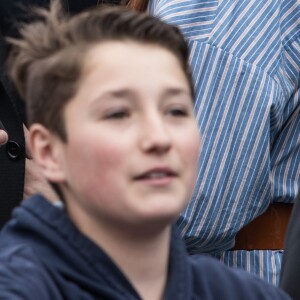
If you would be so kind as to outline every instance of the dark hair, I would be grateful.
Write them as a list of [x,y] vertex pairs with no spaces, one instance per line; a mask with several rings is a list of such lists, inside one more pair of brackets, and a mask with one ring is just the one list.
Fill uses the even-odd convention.
[[82,67],[87,50],[94,45],[107,41],[122,40],[128,40],[141,43],[158,45],[168,50],[177,57],[188,79],[193,95],[193,87],[188,64],[188,49],[183,37],[178,29],[144,13],[139,13],[124,7],[106,7],[94,8],[72,17],[66,15],[62,10],[59,0],[53,0],[50,6],[50,10],[38,9],[39,20],[23,26],[20,31],[21,39],[7,39],[14,46],[8,64],[10,74],[20,94],[26,101],[29,124],[40,123],[55,133],[63,140],[67,140],[64,123],[63,114],[65,105],[76,93],[82,70]]
[[144,12],[146,11],[149,3],[149,0],[129,0],[127,6],[128,4],[128,7],[137,11]]

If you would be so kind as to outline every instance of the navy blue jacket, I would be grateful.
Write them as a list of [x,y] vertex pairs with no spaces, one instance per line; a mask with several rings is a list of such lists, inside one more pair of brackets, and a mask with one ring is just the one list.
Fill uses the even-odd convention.
[[[59,300],[64,299],[77,300],[106,299],[141,299],[126,278],[106,254],[90,240],[79,232],[62,209],[56,207],[39,195],[23,202],[21,206],[15,209],[12,220],[5,226],[0,235],[0,299]],[[205,256],[188,256],[183,244],[174,229],[172,236],[168,278],[164,299],[177,300],[202,299],[235,300],[290,299],[284,292],[259,279],[253,275],[240,271],[231,270],[216,260]]]

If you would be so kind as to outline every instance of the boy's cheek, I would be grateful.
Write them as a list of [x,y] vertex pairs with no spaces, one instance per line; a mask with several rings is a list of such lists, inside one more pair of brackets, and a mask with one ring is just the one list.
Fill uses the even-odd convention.
[[201,144],[199,136],[198,132],[197,135],[191,135],[191,137],[182,144],[186,146],[183,150],[183,154],[182,158],[184,162],[184,166],[186,174],[189,179],[188,186],[189,184],[189,189],[193,189],[194,187],[197,174],[197,170],[199,161],[199,156],[201,149]]

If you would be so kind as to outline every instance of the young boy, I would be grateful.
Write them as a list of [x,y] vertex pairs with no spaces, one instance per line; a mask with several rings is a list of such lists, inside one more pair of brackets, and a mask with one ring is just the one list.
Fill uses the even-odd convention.
[[248,274],[230,270],[213,259],[205,257],[192,258],[187,255],[183,245],[171,224],[186,205],[193,189],[200,142],[196,123],[193,115],[192,84],[188,68],[187,48],[183,38],[177,29],[149,16],[118,8],[95,9],[69,19],[62,14],[59,3],[54,1],[49,13],[43,12],[44,20],[23,27],[21,40],[12,42],[15,46],[10,62],[10,73],[19,91],[27,102],[30,131],[31,150],[44,175],[57,189],[63,201],[51,203],[41,195],[32,197],[15,210],[12,219],[3,230],[0,239],[0,299],[71,299],[231,299],[290,299],[282,291]]

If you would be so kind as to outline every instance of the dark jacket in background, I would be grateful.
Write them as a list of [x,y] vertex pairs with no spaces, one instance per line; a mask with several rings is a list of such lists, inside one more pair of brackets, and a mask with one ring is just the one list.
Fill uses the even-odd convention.
[[[10,217],[12,209],[19,204],[23,197],[23,193],[25,169],[25,144],[22,124],[26,122],[24,102],[20,98],[7,76],[5,68],[5,61],[9,52],[9,48],[4,37],[9,36],[18,37],[18,24],[22,22],[30,22],[33,18],[30,8],[33,6],[40,6],[45,7],[49,6],[49,0],[0,0],[0,119],[4,125],[9,135],[9,141],[6,147],[0,147],[0,229]],[[98,0],[63,0],[66,9],[72,13],[76,13],[96,4]],[[105,0],[102,2],[117,4],[120,0]]]
[[299,251],[300,247],[300,193],[295,202],[290,220],[287,231],[285,243],[285,252],[284,252],[282,265],[280,277],[280,287],[284,289],[288,293],[292,296],[294,300],[300,299],[300,286],[299,282],[300,278],[300,255]]
[[12,17],[9,14],[14,1],[1,0],[0,3],[0,119],[5,127],[9,135],[9,140],[6,146],[0,147],[0,228],[9,219],[12,209],[22,200],[24,183],[25,167],[25,144],[23,130],[23,122],[25,122],[25,109],[24,104],[18,96],[7,76],[5,68],[5,62],[9,49],[4,37],[8,35],[15,35],[16,31],[8,20]]
[[[56,207],[41,196],[37,195],[23,202],[21,207],[15,209],[12,220],[3,228],[0,237],[0,299],[29,300],[68,300],[117,299],[121,300],[140,299],[137,293],[124,275],[105,253],[95,244],[77,230],[63,209]],[[241,271],[231,270],[215,259],[205,256],[188,256],[183,243],[174,230],[172,237],[170,248],[169,274],[164,299],[171,300],[208,300],[212,299],[221,300],[260,300],[267,299],[274,300],[290,298],[279,289],[251,274]]]

